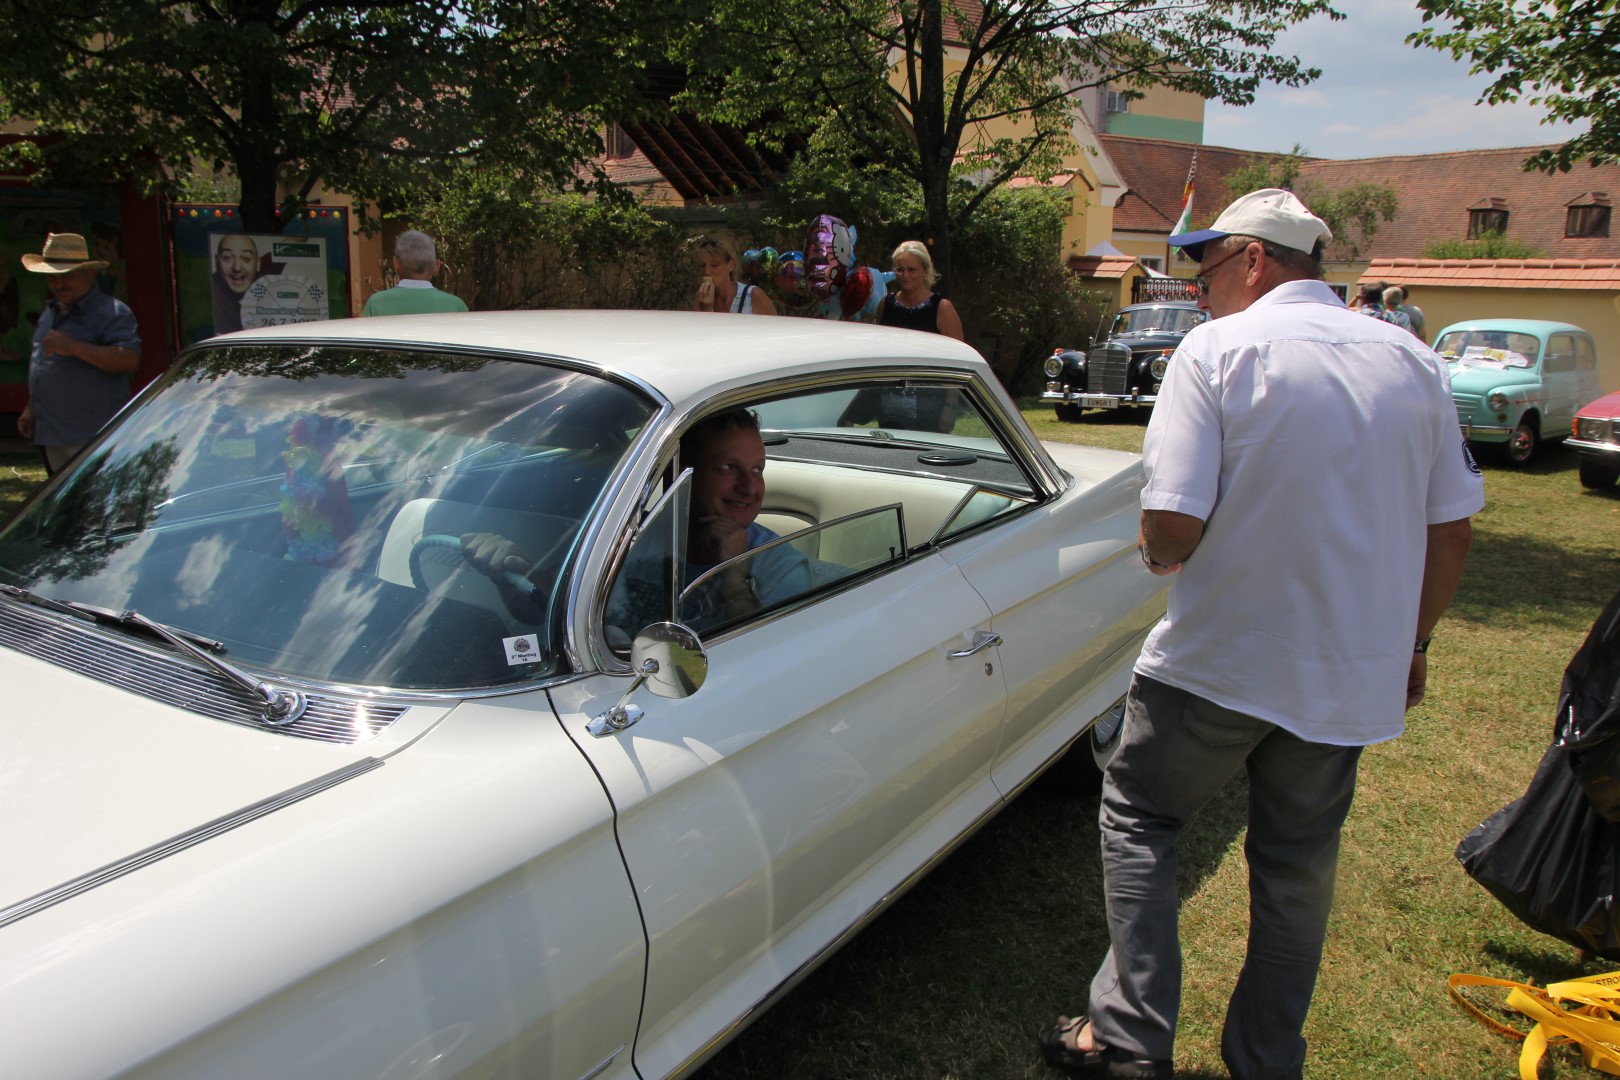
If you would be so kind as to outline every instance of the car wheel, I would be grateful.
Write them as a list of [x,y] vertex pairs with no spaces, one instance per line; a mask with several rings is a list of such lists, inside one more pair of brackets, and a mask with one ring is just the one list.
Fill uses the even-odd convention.
[[1610,464],[1592,455],[1580,454],[1578,460],[1579,480],[1583,487],[1594,489],[1606,489],[1614,485],[1620,477],[1620,464]]
[[1124,713],[1124,698],[1111,710],[1085,731],[1073,745],[1066,757],[1066,766],[1072,786],[1079,795],[1090,795],[1100,792],[1105,768],[1119,745]]
[[1504,445],[1504,456],[1509,463],[1516,465],[1525,465],[1533,459],[1540,445],[1538,420],[1533,415],[1525,415],[1519,422]]

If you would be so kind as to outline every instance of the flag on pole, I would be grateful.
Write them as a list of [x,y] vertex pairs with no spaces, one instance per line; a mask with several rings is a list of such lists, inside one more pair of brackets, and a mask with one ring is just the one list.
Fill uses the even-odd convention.
[[1181,203],[1180,215],[1171,232],[1172,236],[1181,234],[1190,231],[1190,216],[1195,186],[1197,153],[1195,149],[1193,154],[1188,176],[1185,185]]

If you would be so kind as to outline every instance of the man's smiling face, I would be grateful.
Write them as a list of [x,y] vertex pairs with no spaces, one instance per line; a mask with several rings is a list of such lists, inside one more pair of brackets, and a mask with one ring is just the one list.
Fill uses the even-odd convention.
[[700,522],[710,518],[724,518],[744,527],[752,524],[760,510],[765,489],[763,475],[766,459],[763,443],[758,431],[735,427],[709,436],[693,466],[692,519]]

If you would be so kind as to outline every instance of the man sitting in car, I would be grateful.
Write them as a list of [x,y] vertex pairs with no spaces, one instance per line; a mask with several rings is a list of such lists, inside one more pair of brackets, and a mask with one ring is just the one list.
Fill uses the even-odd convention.
[[[696,629],[733,620],[766,606],[810,591],[813,581],[808,558],[790,544],[778,544],[752,559],[737,560],[715,576],[703,578],[714,568],[780,537],[756,521],[765,493],[764,471],[766,457],[756,415],[740,409],[709,416],[682,435],[680,450],[681,465],[692,469],[685,562],[680,577],[680,621]],[[625,640],[650,623],[670,619],[669,582],[664,552],[656,549],[656,533],[650,530],[634,550],[615,584],[607,609],[607,624],[622,631]],[[504,596],[512,590],[502,582],[501,569],[528,576],[531,561],[507,539],[496,534],[476,533],[463,536],[463,553],[470,563],[502,586]],[[508,597],[508,606],[520,617],[526,598]]]

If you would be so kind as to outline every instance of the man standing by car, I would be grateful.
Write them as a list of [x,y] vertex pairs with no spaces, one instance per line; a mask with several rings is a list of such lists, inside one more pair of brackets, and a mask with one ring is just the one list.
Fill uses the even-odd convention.
[[135,317],[126,305],[96,287],[97,274],[109,263],[92,259],[82,234],[49,234],[41,255],[24,254],[20,260],[27,271],[46,275],[50,295],[35,327],[28,373],[29,401],[17,419],[18,432],[41,448],[51,475],[60,470],[130,398],[130,376],[138,367],[141,347]]
[[1060,1023],[1040,1039],[1047,1061],[1088,1076],[1170,1077],[1181,980],[1174,843],[1188,819],[1236,773],[1245,769],[1251,786],[1247,840],[1251,903],[1248,950],[1223,1026],[1222,1056],[1236,1078],[1298,1078],[1307,1049],[1301,1033],[1316,979],[1331,904],[1341,826],[1350,806],[1361,747],[1400,735],[1404,711],[1423,699],[1429,638],[1458,583],[1471,537],[1469,517],[1483,506],[1482,482],[1459,436],[1443,363],[1407,331],[1349,312],[1321,280],[1319,258],[1331,231],[1289,192],[1270,188],[1244,195],[1208,229],[1171,238],[1199,262],[1214,319],[1189,333],[1171,364],[1145,438],[1140,557],[1154,574],[1176,574],[1165,619],[1151,632],[1138,661],[1119,748],[1106,771],[1099,819],[1111,946],[1092,982],[1089,1015]]

